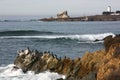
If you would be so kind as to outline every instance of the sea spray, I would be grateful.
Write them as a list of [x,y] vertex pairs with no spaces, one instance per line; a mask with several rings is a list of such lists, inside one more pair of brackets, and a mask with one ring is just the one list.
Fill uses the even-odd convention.
[[55,80],[61,78],[65,79],[65,76],[63,75],[58,74],[58,73],[46,71],[42,72],[38,74],[35,74],[34,71],[29,71],[26,73],[22,73],[24,72],[20,69],[13,70],[15,69],[12,67],[16,66],[13,64],[9,64],[9,65],[2,67],[0,67],[0,80]]

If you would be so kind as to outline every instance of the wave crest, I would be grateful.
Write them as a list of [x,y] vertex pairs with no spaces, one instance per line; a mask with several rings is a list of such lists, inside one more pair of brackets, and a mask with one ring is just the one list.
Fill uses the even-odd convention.
[[4,38],[9,39],[18,39],[23,38],[36,39],[69,39],[73,40],[86,41],[100,41],[104,39],[106,37],[110,35],[112,35],[114,38],[115,34],[111,33],[104,33],[102,34],[91,34],[77,35],[79,34],[73,35],[47,35],[33,36],[1,36],[0,38],[2,39],[6,39]]

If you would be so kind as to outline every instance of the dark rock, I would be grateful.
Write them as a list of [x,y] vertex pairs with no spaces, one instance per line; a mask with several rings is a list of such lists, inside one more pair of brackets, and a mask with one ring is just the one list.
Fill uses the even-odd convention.
[[120,43],[120,36],[118,35],[113,38],[113,36],[111,34],[109,37],[108,35],[105,39],[104,37],[104,43],[106,52],[108,52],[111,45],[118,43]]
[[14,71],[20,68],[16,67],[18,66],[13,66],[12,72],[13,71]]
[[106,52],[108,52],[110,45],[111,47],[112,35],[105,37],[104,40],[104,44]]
[[62,78],[58,79],[56,80],[65,80]]

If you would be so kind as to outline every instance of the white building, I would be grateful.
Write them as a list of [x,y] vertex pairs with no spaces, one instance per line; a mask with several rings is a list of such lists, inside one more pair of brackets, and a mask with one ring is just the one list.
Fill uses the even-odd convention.
[[108,12],[111,12],[111,6],[108,6],[107,9]]

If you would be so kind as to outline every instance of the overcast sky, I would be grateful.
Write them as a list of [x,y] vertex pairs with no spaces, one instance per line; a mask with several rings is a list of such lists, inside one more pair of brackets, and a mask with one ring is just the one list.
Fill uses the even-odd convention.
[[86,15],[97,14],[101,14],[101,12],[107,10],[107,6],[111,6],[112,7],[112,11],[120,10],[120,0],[0,0],[0,15],[56,15],[56,13],[66,10],[67,10],[70,15]]

